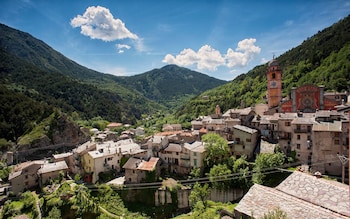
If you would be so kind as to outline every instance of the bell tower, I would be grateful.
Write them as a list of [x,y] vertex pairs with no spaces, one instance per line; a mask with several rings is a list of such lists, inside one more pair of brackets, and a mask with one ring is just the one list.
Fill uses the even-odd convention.
[[282,72],[277,61],[278,60],[273,59],[273,60],[269,62],[267,72],[267,90],[268,106],[270,109],[279,106],[279,104],[282,99]]

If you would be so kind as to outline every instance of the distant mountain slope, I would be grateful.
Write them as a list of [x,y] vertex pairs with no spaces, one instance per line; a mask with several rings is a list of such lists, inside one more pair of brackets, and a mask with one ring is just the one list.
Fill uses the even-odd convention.
[[153,108],[162,108],[157,104],[148,100],[134,89],[130,88],[126,88],[122,85],[116,82],[118,77],[111,75],[102,73],[86,68],[67,58],[43,42],[31,36],[30,34],[19,31],[2,24],[0,24],[0,48],[10,54],[36,66],[38,68],[45,72],[56,72],[74,79],[78,82],[88,83],[96,87],[101,90],[107,90],[120,96],[120,99],[140,109],[145,113],[153,111]]
[[[326,90],[341,91],[349,90],[350,84],[350,15],[345,18],[307,39],[300,45],[288,51],[277,58],[277,60],[283,70],[282,76],[283,82],[283,95],[285,98],[289,94],[292,87],[297,87],[307,83],[311,83],[317,85],[325,85]],[[213,113],[216,105],[220,105],[222,111],[232,108],[238,108],[242,106],[250,106],[256,103],[266,102],[266,76],[267,64],[255,67],[246,74],[240,75],[231,82],[216,88],[207,91],[183,105],[176,113],[177,117],[182,118],[194,118],[200,115],[205,115]]]
[[[119,77],[102,73],[83,67],[59,53],[43,42],[26,33],[16,30],[0,23],[0,86],[1,90],[0,97],[3,101],[0,109],[2,118],[7,118],[0,121],[0,138],[5,138],[12,141],[17,139],[23,134],[28,131],[56,109],[69,114],[77,114],[80,118],[88,120],[96,117],[100,117],[109,121],[117,121],[134,124],[144,114],[149,114],[166,109],[165,104],[168,108],[180,106],[185,100],[206,90],[225,83],[226,82],[190,70],[172,65],[130,77]],[[20,99],[26,104],[16,103]],[[12,108],[17,110],[15,116],[13,110],[8,110]]]
[[181,67],[174,65],[168,65],[158,69],[154,69],[145,73],[133,76],[123,78],[121,81],[129,87],[134,88],[148,98],[152,100],[158,101],[167,106],[172,107],[172,103],[176,102],[177,99],[186,98],[197,95],[207,90],[227,83],[227,81],[225,81],[210,77],[207,75]]
[[[127,102],[122,100],[120,96],[115,93],[98,89],[94,86],[80,83],[73,79],[56,72],[46,72],[27,62],[0,49],[0,84],[3,88],[4,92],[0,94],[0,98],[2,102],[0,109],[2,116],[7,118],[0,123],[2,133],[0,133],[0,138],[9,135],[5,132],[13,132],[12,140],[21,136],[26,131],[30,131],[29,127],[33,128],[33,124],[23,124],[21,123],[32,122],[38,123],[47,113],[41,111],[50,109],[51,113],[53,108],[57,108],[66,113],[78,113],[82,119],[90,119],[99,116],[110,121],[121,121],[127,123],[134,123],[141,115],[140,111]],[[8,110],[8,105],[18,109],[15,115],[13,110]],[[21,107],[22,103],[17,99],[22,99],[27,103],[25,107]],[[25,112],[33,108],[29,116]],[[7,130],[3,127],[13,127],[13,130]],[[29,128],[23,130],[23,126]],[[22,124],[21,126],[17,126],[17,124]],[[39,108],[41,110],[33,110]],[[22,97],[24,94],[26,98]]]
[[[64,75],[75,79],[81,82],[87,83],[95,86],[99,89],[106,90],[116,93],[120,96],[122,100],[130,103],[144,113],[154,112],[154,109],[161,109],[161,106],[154,101],[164,104],[168,107],[177,106],[183,103],[190,96],[198,95],[208,89],[224,84],[226,82],[185,68],[180,68],[173,65],[158,69],[134,76],[128,77],[119,77],[108,74],[103,74],[80,65],[62,55],[40,40],[33,37],[29,34],[11,28],[0,23],[0,48],[7,52],[28,62],[45,71],[49,71],[58,72]],[[173,105],[167,102],[172,101]]]

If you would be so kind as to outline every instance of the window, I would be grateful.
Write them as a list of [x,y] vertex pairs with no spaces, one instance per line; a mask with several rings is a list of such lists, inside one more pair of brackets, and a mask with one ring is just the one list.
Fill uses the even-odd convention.
[[193,162],[195,168],[197,165],[197,159],[194,159]]
[[300,149],[300,144],[297,144],[297,149]]
[[286,121],[285,124],[285,126],[290,126],[292,124],[288,121]]
[[340,143],[339,139],[334,139],[334,143],[335,145],[339,145]]
[[339,132],[335,132],[334,135],[334,137],[339,137],[340,135],[340,133]]
[[242,148],[245,149],[245,145],[242,145]]
[[297,125],[297,130],[301,130],[301,126],[299,125]]
[[176,152],[176,155],[179,155],[179,152]]
[[247,138],[246,141],[247,142],[251,142],[251,139]]
[[193,152],[193,156],[197,156],[197,153],[195,152]]
[[276,78],[276,74],[274,72],[272,75],[272,79],[275,79]]
[[300,135],[297,135],[297,140],[300,140]]

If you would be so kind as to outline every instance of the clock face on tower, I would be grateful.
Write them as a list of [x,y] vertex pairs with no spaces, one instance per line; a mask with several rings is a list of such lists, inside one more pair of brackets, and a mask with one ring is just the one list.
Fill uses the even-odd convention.
[[271,81],[270,84],[270,88],[276,88],[277,86],[277,82],[275,81]]

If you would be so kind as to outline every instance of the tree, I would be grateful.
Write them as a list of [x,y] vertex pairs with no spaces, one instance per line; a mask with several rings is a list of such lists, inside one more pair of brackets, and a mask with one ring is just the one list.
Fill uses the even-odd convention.
[[[209,193],[209,189],[208,184],[204,184],[202,187],[197,181],[195,185],[194,185],[189,197],[190,206],[194,209],[196,210],[205,209],[207,205],[207,200]],[[200,207],[201,206],[203,207]]]
[[241,188],[248,188],[250,184],[250,182],[248,179],[249,167],[249,163],[247,160],[247,156],[244,155],[237,159],[233,156],[230,157],[228,161],[229,165],[232,171],[232,173],[237,173],[237,176],[233,178],[233,183]]
[[201,175],[201,169],[199,168],[193,168],[190,173],[189,176],[190,174],[189,178],[199,178]]
[[231,174],[231,170],[228,168],[226,164],[217,164],[219,165],[214,165],[210,170],[209,176],[210,178],[210,182],[212,183],[213,187],[221,190],[229,187],[231,183],[231,180],[229,180],[229,176],[227,176]]
[[206,134],[201,138],[204,143],[206,151],[205,163],[209,168],[216,164],[220,163],[224,158],[228,156],[229,152],[229,148],[226,140],[219,135],[218,134],[208,133],[210,134]]
[[275,153],[263,153],[258,155],[255,161],[255,165],[253,169],[253,182],[259,184],[263,184],[265,175],[264,176],[263,172],[273,167],[275,167],[283,165],[285,160],[285,156],[282,152],[279,152]]
[[44,219],[58,219],[62,218],[61,216],[61,212],[55,205],[49,212],[48,217],[44,217]]

